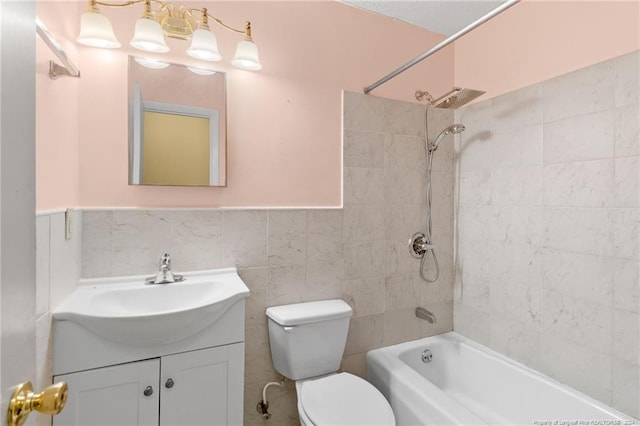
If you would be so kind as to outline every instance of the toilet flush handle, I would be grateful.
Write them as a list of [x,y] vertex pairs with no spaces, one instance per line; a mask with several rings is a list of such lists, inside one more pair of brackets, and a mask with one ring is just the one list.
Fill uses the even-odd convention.
[[293,326],[284,326],[284,331],[288,332],[292,332],[293,331],[295,327]]

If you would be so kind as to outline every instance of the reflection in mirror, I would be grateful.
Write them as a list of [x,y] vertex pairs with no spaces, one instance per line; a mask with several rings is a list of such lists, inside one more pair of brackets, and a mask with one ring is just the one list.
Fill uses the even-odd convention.
[[226,186],[226,86],[224,73],[130,56],[128,82],[129,114],[129,183],[137,185]]

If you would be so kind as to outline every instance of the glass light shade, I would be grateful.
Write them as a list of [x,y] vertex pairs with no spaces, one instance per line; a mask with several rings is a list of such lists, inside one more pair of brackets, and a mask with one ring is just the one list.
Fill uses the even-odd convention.
[[153,69],[163,69],[169,66],[170,64],[166,62],[155,59],[150,58],[134,57],[134,60],[139,64],[148,68]]
[[231,61],[231,64],[237,68],[254,71],[262,68],[259,58],[257,46],[251,41],[243,40],[238,43],[234,57]]
[[218,50],[216,37],[211,31],[201,28],[194,31],[190,47],[187,51],[188,55],[197,59],[209,61],[218,61],[221,59],[221,55]]
[[162,29],[159,23],[152,19],[146,18],[138,18],[135,25],[135,30],[133,38],[130,42],[131,46],[137,49],[150,52],[161,53],[169,52],[169,48],[166,43]]
[[217,73],[216,71],[197,67],[188,66],[187,69],[196,74],[206,76],[213,75]]
[[116,38],[111,24],[108,18],[100,13],[88,11],[82,14],[81,17],[80,32],[76,40],[78,43],[89,46],[104,48],[117,48],[121,47],[121,43]]

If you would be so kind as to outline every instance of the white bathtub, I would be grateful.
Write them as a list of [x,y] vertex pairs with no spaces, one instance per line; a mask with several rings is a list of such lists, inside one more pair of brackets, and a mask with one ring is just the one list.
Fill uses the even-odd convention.
[[[633,419],[579,392],[456,333],[451,332],[444,334],[371,351],[367,355],[368,380],[389,399],[399,425],[627,425],[637,424]],[[422,361],[422,352],[428,348],[432,354],[432,360],[429,364]]]

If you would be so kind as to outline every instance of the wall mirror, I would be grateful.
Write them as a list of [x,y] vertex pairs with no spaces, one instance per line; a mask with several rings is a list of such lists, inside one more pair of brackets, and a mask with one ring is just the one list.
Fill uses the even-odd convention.
[[129,184],[136,185],[197,186],[226,186],[226,78],[224,73],[137,57],[129,56],[128,69],[129,131]]

